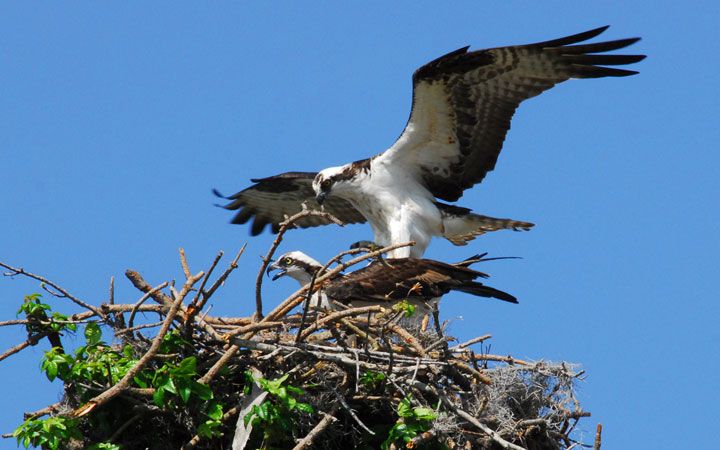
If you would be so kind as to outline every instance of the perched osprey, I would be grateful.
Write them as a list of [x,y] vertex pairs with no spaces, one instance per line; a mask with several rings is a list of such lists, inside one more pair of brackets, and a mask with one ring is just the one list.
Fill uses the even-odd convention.
[[[310,209],[324,205],[325,210],[346,223],[370,222],[376,244],[383,246],[414,240],[417,245],[398,249],[389,255],[393,257],[421,257],[433,236],[443,236],[459,246],[487,231],[505,228],[528,229],[532,224],[475,215],[468,209],[442,203],[438,199],[453,202],[459,200],[465,190],[480,182],[494,168],[514,112],[521,102],[571,78],[621,77],[636,74],[636,71],[607,67],[635,63],[643,59],[644,55],[604,54],[636,43],[640,38],[578,44],[602,33],[607,26],[563,38],[534,44],[470,51],[465,47],[447,54],[419,68],[413,75],[413,101],[409,120],[398,140],[386,151],[370,158],[316,172],[290,172],[266,178],[251,180],[256,184],[230,197],[226,209],[239,211],[232,223],[244,223],[255,216],[251,234],[259,234],[268,223],[276,233],[285,216],[299,212],[305,202]],[[330,223],[326,219],[310,216],[297,223],[302,228]]]
[[[488,278],[487,274],[467,268],[472,263],[483,261],[483,254],[453,265],[429,259],[403,258],[376,261],[365,267],[346,275],[340,274],[325,282],[311,298],[311,306],[331,307],[330,299],[353,306],[362,306],[370,304],[391,304],[405,299],[427,311],[433,303],[450,291],[460,291],[483,297],[494,298],[517,304],[517,299],[509,294],[475,281],[478,278]],[[295,251],[284,254],[268,266],[267,273],[279,270],[273,277],[273,281],[286,275],[298,281],[301,287],[311,282],[313,276],[322,266],[319,262],[300,251]]]

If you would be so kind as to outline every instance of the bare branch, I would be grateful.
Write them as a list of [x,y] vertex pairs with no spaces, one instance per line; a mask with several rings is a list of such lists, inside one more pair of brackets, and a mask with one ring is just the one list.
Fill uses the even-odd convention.
[[16,268],[2,262],[0,262],[0,266],[10,271],[11,272],[4,275],[11,276],[22,275],[36,280],[46,285],[50,286],[60,293],[55,295],[62,298],[67,298],[82,307],[92,311],[97,315],[104,318],[104,313],[97,308],[79,299],[71,294],[60,286],[44,277],[28,272],[21,268]]
[[338,420],[337,418],[332,415],[338,410],[337,405],[328,413],[320,412],[324,416],[322,420],[302,439],[298,443],[292,450],[301,450],[307,448],[311,448],[314,441],[330,424]]
[[168,282],[164,282],[159,285],[146,292],[135,304],[130,312],[130,315],[128,321],[128,327],[131,328],[133,327],[135,314],[143,303],[149,298],[168,286]]

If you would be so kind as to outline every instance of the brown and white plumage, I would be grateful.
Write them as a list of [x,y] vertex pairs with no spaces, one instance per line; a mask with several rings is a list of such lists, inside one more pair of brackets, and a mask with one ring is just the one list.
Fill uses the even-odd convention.
[[[603,66],[627,65],[643,60],[643,55],[604,54],[629,46],[640,39],[634,38],[587,44],[582,42],[597,36],[609,27],[603,27],[559,39],[532,44],[470,51],[465,47],[447,54],[419,68],[413,75],[413,105],[407,125],[397,141],[386,151],[374,157],[337,167],[328,168],[318,173],[289,173],[267,178],[229,198],[232,202],[224,207],[239,211],[233,222],[242,224],[254,216],[253,234],[259,233],[268,222],[276,230],[285,216],[300,211],[303,201],[311,208],[320,205],[346,223],[370,222],[376,244],[384,246],[414,240],[416,246],[396,250],[391,256],[422,256],[432,236],[443,236],[460,246],[479,234],[497,228],[480,226],[485,222],[478,219],[449,222],[447,210],[437,199],[456,202],[465,190],[480,182],[495,166],[514,112],[521,102],[571,78],[621,77],[636,74],[636,71]],[[299,226],[317,226],[328,222],[318,218],[309,218]],[[502,228],[530,228],[511,226],[508,220]],[[497,219],[496,226],[500,226],[505,219]]]
[[346,275],[342,278],[333,280],[322,288],[329,298],[345,303],[365,302],[387,304],[407,299],[418,301],[431,301],[439,298],[451,291],[459,291],[478,296],[498,299],[517,304],[517,298],[507,293],[480,283],[476,279],[489,277],[485,273],[476,271],[460,264],[455,265],[429,259],[406,258],[390,259],[374,262],[366,267]]
[[645,55],[596,54],[625,48],[641,39],[633,38],[589,44],[573,45],[597,36],[606,30],[607,26],[563,38],[526,45],[502,47],[473,51],[465,47],[445,55],[421,67],[413,75],[413,107],[408,123],[401,136],[389,150],[379,156],[414,168],[434,197],[453,202],[461,197],[464,190],[482,181],[488,172],[493,170],[515,111],[521,102],[535,96],[570,78],[622,77],[637,74],[636,71],[602,66],[624,65],[641,61]]
[[[237,224],[244,224],[254,217],[250,233],[254,236],[260,234],[269,223],[273,233],[278,233],[281,223],[286,217],[301,212],[303,203],[310,209],[320,210],[320,206],[315,199],[315,194],[312,188],[312,182],[317,172],[288,172],[279,175],[258,179],[252,179],[253,185],[246,189],[226,198],[232,202],[222,207],[229,210],[239,210],[230,223]],[[347,224],[358,223],[365,223],[365,218],[347,201],[337,196],[324,203],[325,210]],[[307,216],[296,222],[297,226],[304,228],[330,224],[330,221],[320,216]],[[216,191],[216,195],[224,197]]]
[[[330,307],[329,299],[354,306],[369,304],[390,304],[404,300],[417,304],[432,303],[451,291],[461,291],[477,296],[498,299],[517,304],[516,297],[478,282],[478,278],[488,278],[487,274],[468,268],[472,264],[486,260],[482,254],[472,258],[455,264],[447,264],[439,261],[428,259],[406,258],[378,260],[363,268],[348,274],[339,274],[318,287],[311,300],[311,306]],[[320,263],[300,251],[292,251],[281,256],[268,267],[268,275],[275,270],[279,271],[272,280],[285,276],[293,277],[302,287],[310,282],[315,274],[322,267]]]

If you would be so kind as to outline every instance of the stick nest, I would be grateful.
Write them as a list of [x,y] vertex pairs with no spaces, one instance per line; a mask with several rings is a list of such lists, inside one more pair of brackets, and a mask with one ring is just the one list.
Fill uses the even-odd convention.
[[[577,447],[575,426],[586,415],[575,398],[574,385],[582,373],[569,363],[533,362],[487,353],[488,334],[460,344],[444,333],[443,325],[409,327],[401,311],[376,306],[330,311],[291,312],[309,298],[312,288],[307,286],[289,297],[271,312],[263,316],[261,292],[262,274],[281,239],[285,226],[262,264],[258,278],[255,315],[248,317],[221,318],[206,313],[204,306],[236,267],[242,250],[219,277],[212,277],[222,254],[215,259],[208,270],[193,275],[181,249],[181,261],[186,280],[178,291],[170,281],[153,287],[137,272],[127,271],[126,276],[143,295],[136,303],[115,304],[112,288],[109,302],[93,307],[41,277],[2,263],[10,276],[24,275],[42,281],[50,294],[82,303],[87,311],[70,316],[68,322],[83,323],[94,322],[111,329],[116,339],[107,347],[135,358],[131,368],[104,382],[83,383],[66,379],[63,401],[25,416],[32,418],[57,416],[74,418],[81,433],[65,443],[68,448],[86,448],[95,443],[114,443],[122,448],[183,449],[272,448],[311,448],[334,449],[359,448],[559,449]],[[148,378],[192,359],[192,382],[210,388],[212,400],[198,388],[199,398],[183,399],[181,393],[166,392],[164,402],[158,402],[159,383]],[[357,257],[317,277],[317,284],[345,267],[380,255],[385,249]],[[202,429],[210,414],[208,404],[221,405],[221,415],[216,412],[213,432]],[[33,345],[51,333],[35,325],[26,345]],[[137,313],[158,314],[158,322],[134,324]],[[278,420],[259,417],[273,411],[281,416]],[[174,338],[179,343],[168,353],[168,342]],[[262,404],[273,406],[263,412]]]

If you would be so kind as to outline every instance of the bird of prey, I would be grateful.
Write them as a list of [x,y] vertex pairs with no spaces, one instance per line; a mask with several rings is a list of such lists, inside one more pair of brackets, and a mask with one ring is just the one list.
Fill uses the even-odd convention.
[[[416,245],[395,250],[390,257],[421,257],[433,236],[442,236],[460,245],[486,231],[505,228],[528,229],[532,224],[475,215],[469,209],[443,203],[457,201],[465,190],[482,181],[495,166],[514,113],[521,102],[571,78],[624,77],[638,72],[612,67],[640,62],[645,55],[606,54],[637,42],[639,38],[586,43],[606,30],[607,26],[563,38],[531,44],[470,51],[464,47],[440,57],[419,68],[413,75],[412,109],[404,131],[390,149],[370,158],[316,172],[289,172],[265,178],[251,180],[256,184],[227,198],[232,201],[224,208],[239,211],[231,222],[244,223],[254,216],[252,235],[259,234],[268,223],[275,233],[286,216],[301,211],[303,203],[313,210],[320,206],[345,223],[370,222],[376,245],[385,246],[414,240]],[[331,223],[323,217],[309,216],[297,223],[302,228]]]
[[[430,312],[433,304],[450,291],[461,291],[477,296],[498,299],[517,304],[517,299],[510,294],[485,285],[475,280],[489,277],[485,273],[473,270],[468,267],[472,263],[490,260],[482,258],[486,255],[478,255],[457,264],[447,264],[436,260],[411,258],[391,258],[378,260],[363,268],[348,274],[338,274],[318,288],[311,298],[310,305],[331,308],[330,299],[352,306],[362,306],[374,304],[390,305],[403,300],[420,307],[422,311]],[[279,270],[273,277],[273,281],[286,275],[298,281],[301,286],[310,283],[314,274],[323,267],[319,262],[300,251],[294,251],[284,254],[268,266],[267,273]]]

